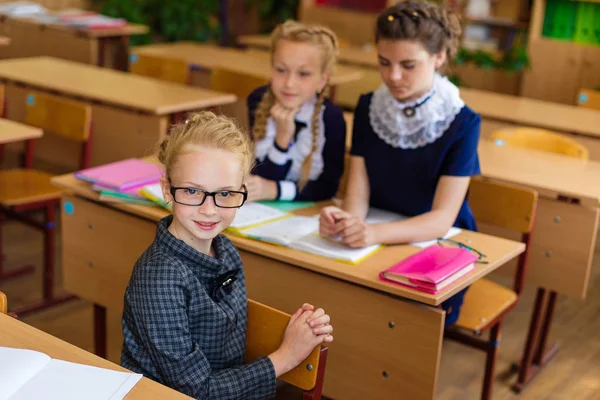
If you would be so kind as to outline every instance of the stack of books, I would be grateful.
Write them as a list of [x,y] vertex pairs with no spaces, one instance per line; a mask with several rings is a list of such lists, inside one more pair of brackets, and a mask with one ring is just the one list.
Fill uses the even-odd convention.
[[74,174],[76,178],[91,183],[93,189],[100,193],[100,200],[112,202],[152,206],[168,207],[162,196],[160,185],[160,179],[163,174],[163,166],[141,160],[132,158],[80,171]]
[[446,288],[451,284],[475,269],[474,264],[478,260],[478,256],[463,248],[450,248],[435,245],[428,247],[388,268],[380,273],[380,279],[428,293],[434,294]]

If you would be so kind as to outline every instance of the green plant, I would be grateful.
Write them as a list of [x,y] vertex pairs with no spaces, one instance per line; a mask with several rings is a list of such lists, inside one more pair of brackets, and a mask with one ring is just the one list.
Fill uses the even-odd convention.
[[261,31],[264,33],[269,33],[274,29],[276,25],[288,19],[296,19],[299,2],[299,0],[246,0],[246,9],[247,11],[254,7],[258,7],[258,13],[261,24]]
[[132,36],[132,44],[137,45],[151,42],[156,37],[165,41],[177,41],[184,40],[205,41],[217,39],[220,33],[218,15],[220,0],[172,0],[167,1],[155,0],[93,0],[99,4],[100,13],[110,16],[124,18],[131,22],[148,25],[150,29],[149,35]]
[[470,63],[487,70],[496,69],[504,70],[507,74],[511,74],[522,71],[530,66],[529,59],[524,45],[515,45],[509,50],[505,52],[499,57],[495,56],[491,53],[483,50],[470,50],[460,47],[453,61],[454,65],[463,65]]

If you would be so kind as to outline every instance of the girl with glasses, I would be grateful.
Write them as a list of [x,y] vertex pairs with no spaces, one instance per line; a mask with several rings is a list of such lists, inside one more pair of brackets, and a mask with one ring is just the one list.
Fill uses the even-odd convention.
[[244,366],[247,318],[247,297],[242,263],[237,249],[221,232],[227,228],[246,199],[244,183],[252,167],[254,156],[251,140],[229,119],[205,111],[193,115],[184,123],[174,126],[160,145],[159,159],[165,166],[166,175],[161,182],[165,199],[173,204],[173,215],[164,218],[158,224],[155,240],[137,261],[125,294],[123,321],[124,342],[120,363],[127,368],[198,399],[262,399],[275,395],[276,378],[301,363],[317,345],[333,340],[329,316],[321,309],[305,304],[292,316],[279,349],[268,356]]

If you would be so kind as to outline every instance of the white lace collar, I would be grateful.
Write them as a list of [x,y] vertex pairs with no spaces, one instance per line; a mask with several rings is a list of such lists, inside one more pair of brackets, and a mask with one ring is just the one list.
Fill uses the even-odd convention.
[[[458,88],[445,77],[435,74],[434,83],[430,91],[416,100],[405,102],[400,102],[393,97],[384,83],[373,93],[369,111],[369,117],[371,126],[377,135],[384,141],[393,147],[405,149],[415,149],[432,143],[443,135],[465,104],[460,97]],[[410,116],[410,110],[404,111],[407,107],[414,109],[414,115]]]

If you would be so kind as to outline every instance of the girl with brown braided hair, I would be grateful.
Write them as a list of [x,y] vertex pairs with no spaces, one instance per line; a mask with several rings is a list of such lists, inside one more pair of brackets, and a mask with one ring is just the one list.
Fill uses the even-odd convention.
[[328,100],[328,82],[334,66],[338,50],[338,43],[334,33],[323,26],[310,26],[294,21],[286,21],[274,30],[272,36],[271,54],[273,71],[270,84],[255,90],[247,99],[251,132],[256,145],[257,166],[246,182],[250,200],[297,200],[318,201],[332,198],[337,191],[344,167],[346,128],[341,109]]
[[[375,91],[361,96],[355,111],[348,186],[342,207],[327,207],[321,211],[320,232],[326,236],[339,235],[346,244],[352,247],[360,247],[378,243],[396,244],[435,239],[445,236],[451,226],[476,231],[475,220],[466,200],[470,177],[480,173],[477,149],[481,118],[463,103],[457,87],[437,72],[455,52],[460,32],[457,16],[435,4],[412,0],[398,3],[385,11],[378,17],[376,25],[376,41],[382,85]],[[409,217],[399,222],[371,224],[364,222],[369,206],[389,211]],[[446,325],[456,322],[464,292],[446,301],[443,307],[447,310]]]

